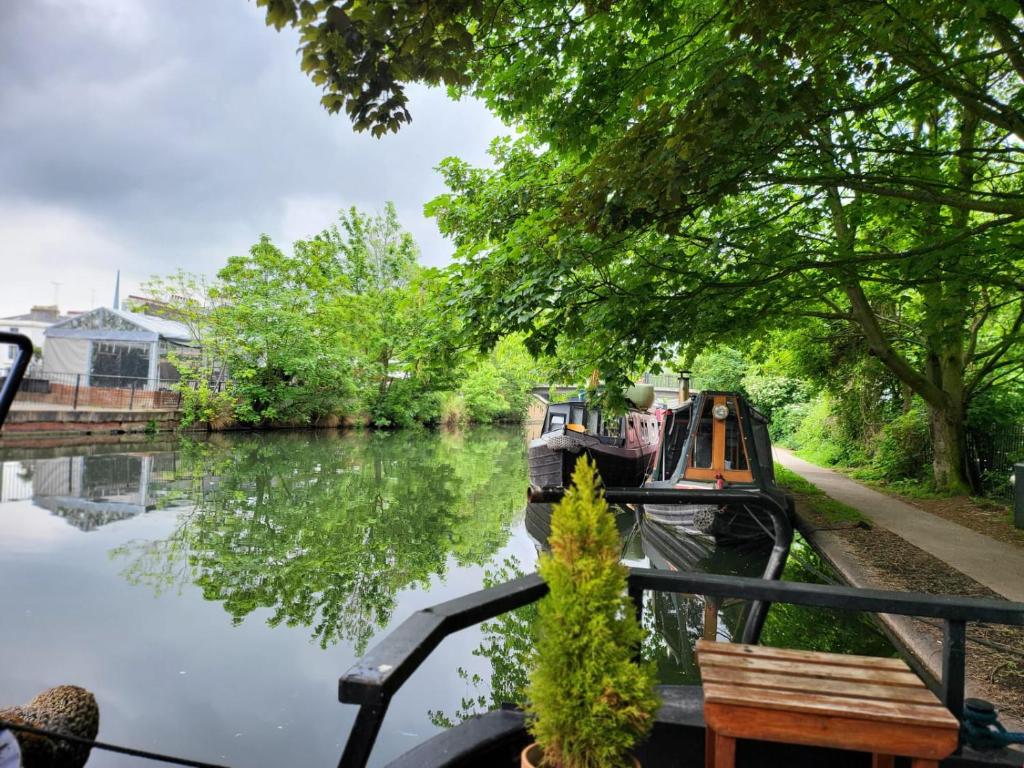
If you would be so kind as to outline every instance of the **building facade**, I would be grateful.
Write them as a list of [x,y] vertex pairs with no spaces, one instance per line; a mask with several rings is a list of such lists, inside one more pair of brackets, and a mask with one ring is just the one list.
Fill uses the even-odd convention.
[[[29,313],[8,317],[0,318],[0,330],[21,334],[28,337],[36,350],[34,362],[36,367],[41,364],[41,360],[45,352],[45,332],[47,328],[67,318],[60,315],[57,306],[37,306],[32,307]],[[14,345],[0,344],[0,376],[6,375],[16,359],[18,354],[18,348]]]

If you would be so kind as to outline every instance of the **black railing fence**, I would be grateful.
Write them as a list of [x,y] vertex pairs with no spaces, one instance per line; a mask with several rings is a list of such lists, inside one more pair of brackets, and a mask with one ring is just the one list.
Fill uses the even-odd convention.
[[967,433],[967,454],[970,479],[975,491],[986,496],[1010,501],[1013,497],[1013,489],[1010,480],[1014,464],[1024,461],[1024,424],[1005,426],[997,432],[981,432],[973,429]]
[[[922,617],[942,620],[944,627],[940,681],[925,681],[934,684],[936,692],[954,716],[963,717],[967,621],[1024,627],[1024,604],[992,599],[932,595],[777,581],[702,573],[674,572],[632,568],[627,579],[630,594],[640,598],[645,590],[759,601],[766,605],[777,603],[851,611]],[[339,679],[339,701],[360,706],[339,764],[339,768],[362,768],[366,765],[392,698],[428,656],[448,635],[540,599],[547,593],[547,586],[535,572],[492,588],[466,595],[416,612],[385,637]],[[637,600],[637,608],[642,611],[643,601]]]

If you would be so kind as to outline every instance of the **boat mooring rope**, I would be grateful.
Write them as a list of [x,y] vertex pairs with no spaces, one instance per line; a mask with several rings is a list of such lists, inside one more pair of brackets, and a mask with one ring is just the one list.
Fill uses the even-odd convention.
[[45,729],[0,720],[0,731],[6,729],[16,732],[23,732],[35,735],[43,736],[56,740],[61,740],[93,748],[161,762],[197,768],[225,768],[225,766],[184,758],[101,742]]
[[1009,732],[998,720],[998,714],[994,707],[988,702],[980,699],[966,699],[961,729],[964,740],[972,747],[981,749],[992,748],[1004,748],[1012,744],[1024,744],[1024,733]]

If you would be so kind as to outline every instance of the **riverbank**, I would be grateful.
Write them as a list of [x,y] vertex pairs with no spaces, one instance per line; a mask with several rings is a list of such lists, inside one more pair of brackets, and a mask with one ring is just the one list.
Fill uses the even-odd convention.
[[48,406],[40,409],[20,407],[11,409],[0,433],[5,443],[10,439],[27,438],[61,435],[100,435],[105,434],[170,432],[179,429],[181,412],[165,410],[134,410],[87,408],[75,409],[65,406]]
[[[994,589],[967,575],[939,557],[892,531],[878,517],[878,509],[867,503],[849,504],[850,496],[815,493],[798,484],[792,489],[797,503],[798,529],[846,583],[859,588],[889,589],[995,598],[1006,597]],[[1024,722],[1024,631],[1014,628],[973,624],[968,626],[967,695],[988,699],[997,705],[1005,723],[1018,729]],[[941,662],[942,626],[923,620],[882,615],[878,618],[894,642],[905,649],[922,674],[938,679]],[[821,480],[817,472],[809,472],[780,451],[776,458],[808,480]],[[1001,571],[1001,563],[994,559],[989,561],[990,571]]]

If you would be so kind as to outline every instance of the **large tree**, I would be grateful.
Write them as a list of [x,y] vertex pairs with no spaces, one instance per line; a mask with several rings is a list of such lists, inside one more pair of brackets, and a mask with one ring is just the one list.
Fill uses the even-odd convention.
[[523,330],[535,349],[581,348],[611,376],[667,354],[677,343],[742,338],[799,315],[849,323],[873,354],[928,405],[935,445],[935,480],[940,487],[961,488],[965,482],[964,431],[966,406],[979,391],[1020,374],[1024,287],[1019,249],[1024,202],[1020,177],[1024,74],[1020,9],[1011,2],[920,0],[773,3],[768,0],[698,0],[574,3],[551,0],[446,2],[302,2],[263,0],[270,23],[302,29],[302,65],[323,88],[326,108],[347,111],[358,129],[393,131],[409,118],[404,82],[444,83],[483,97],[499,115],[522,124],[526,138],[496,146],[494,170],[477,170],[451,160],[444,169],[452,192],[432,206],[463,255],[461,300],[471,328],[487,343],[506,331]]

